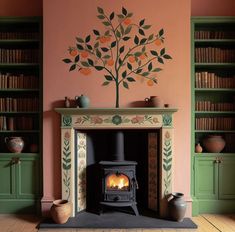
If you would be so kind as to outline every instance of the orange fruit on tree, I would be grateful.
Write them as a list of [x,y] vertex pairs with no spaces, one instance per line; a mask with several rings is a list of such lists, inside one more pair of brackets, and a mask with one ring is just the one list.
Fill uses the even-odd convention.
[[89,75],[91,73],[91,69],[89,68],[81,68],[79,71],[84,75]]
[[78,55],[78,51],[75,49],[71,49],[69,52],[72,57],[73,55],[73,57]]
[[103,36],[101,36],[100,38],[99,36],[99,40],[102,44],[103,43],[107,42],[107,37]]
[[107,62],[108,67],[109,66],[112,66],[114,64],[114,60],[113,59],[109,59]]
[[87,51],[82,51],[81,54],[82,59],[83,58],[87,58],[89,54]]
[[109,42],[111,40],[111,36],[106,36],[108,37],[105,37],[106,42]]
[[135,61],[135,57],[133,56],[129,56],[128,59],[130,63],[134,63]]
[[142,54],[138,57],[142,60],[146,58],[146,54],[144,53]]
[[147,82],[148,87],[149,86],[153,86],[154,85],[154,81],[151,79],[150,78]]
[[160,39],[156,39],[154,43],[155,43],[155,45],[159,46],[163,43],[162,42]]
[[124,19],[123,23],[126,25],[129,25],[131,23],[131,19],[129,18],[125,18],[127,19]]

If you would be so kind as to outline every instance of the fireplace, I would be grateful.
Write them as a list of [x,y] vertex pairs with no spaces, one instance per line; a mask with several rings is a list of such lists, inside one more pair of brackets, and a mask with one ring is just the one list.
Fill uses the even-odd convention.
[[[111,130],[116,131],[122,131],[129,130],[134,131],[138,130],[147,131],[147,140],[148,146],[147,150],[148,162],[148,168],[145,174],[147,178],[146,188],[148,188],[148,193],[145,197],[149,208],[158,212],[159,217],[165,217],[167,213],[167,195],[171,192],[172,184],[173,136],[173,119],[172,115],[177,109],[163,108],[165,109],[155,108],[97,109],[86,109],[60,108],[55,110],[61,114],[61,147],[62,151],[61,160],[61,167],[62,179],[61,183],[62,189],[62,198],[67,199],[73,204],[73,217],[79,212],[87,209],[87,194],[96,194],[96,188],[93,192],[87,190],[87,185],[89,181],[89,176],[87,176],[87,170],[89,167],[87,140],[89,131],[107,131]],[[99,186],[102,190],[100,196],[99,204],[101,208],[110,207],[117,209],[124,206],[128,208],[138,216],[137,201],[136,193],[143,189],[138,190],[138,174],[137,170],[139,166],[134,158],[125,160],[125,155],[123,151],[122,140],[116,140],[121,136],[119,135],[115,137],[113,146],[115,151],[108,159],[101,159],[95,173],[101,173],[101,180]],[[155,173],[159,173],[158,177]]]

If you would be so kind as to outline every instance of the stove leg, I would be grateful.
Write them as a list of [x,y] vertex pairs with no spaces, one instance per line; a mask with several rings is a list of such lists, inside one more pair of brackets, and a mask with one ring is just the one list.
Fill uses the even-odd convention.
[[139,216],[139,213],[136,205],[135,204],[130,207],[133,209],[135,216]]

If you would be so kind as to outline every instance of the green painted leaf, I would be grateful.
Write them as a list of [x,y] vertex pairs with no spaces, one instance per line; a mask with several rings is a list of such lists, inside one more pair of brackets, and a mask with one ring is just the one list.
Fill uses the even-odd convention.
[[132,26],[128,26],[125,30],[125,34],[129,34],[132,28]]
[[116,31],[116,35],[119,39],[121,36],[121,34],[119,30]]
[[109,50],[109,49],[105,47],[101,47],[101,50],[104,52],[108,52]]
[[145,72],[141,74],[143,75],[141,76],[143,76],[145,77],[149,75],[149,72]]
[[94,66],[94,64],[93,60],[89,59],[88,58],[88,63],[92,66]]
[[119,47],[121,48],[119,50],[120,54],[124,52],[125,46],[121,46],[123,47]]
[[81,61],[81,64],[85,67],[89,67],[90,66],[88,62],[85,61]]
[[113,20],[115,15],[114,12],[112,12],[109,17],[110,20]]
[[127,63],[127,66],[129,70],[132,70],[132,65],[129,63]]
[[112,57],[110,55],[106,55],[102,57],[105,59],[108,59]]
[[87,44],[90,40],[91,36],[89,35],[88,35],[85,40],[85,41]]
[[101,71],[99,70],[103,70],[104,67],[102,66],[94,66],[96,70]]
[[141,29],[139,29],[139,34],[145,36],[145,34],[143,30]]
[[158,56],[158,55],[157,51],[152,50],[150,51],[153,56]]
[[121,58],[118,59],[119,65],[122,65],[123,61],[122,62]]
[[121,23],[120,28],[120,29],[122,36],[125,32],[124,28]]
[[111,48],[115,47],[116,45],[116,41],[113,41],[111,44]]
[[127,77],[127,80],[130,82],[135,82],[135,79],[131,77]]
[[126,36],[122,38],[125,42],[126,41],[130,39],[132,37],[128,37]]
[[126,69],[122,74],[122,77],[125,78],[127,74],[127,73]]
[[76,37],[77,42],[82,43],[84,43],[84,40],[82,38],[78,37]]
[[161,29],[158,34],[159,34],[159,38],[160,37],[164,34],[164,29]]
[[150,25],[144,25],[142,28],[146,30],[150,28],[152,26]]
[[74,62],[76,63],[80,60],[80,56],[78,54],[75,58]]
[[150,41],[154,38],[154,34],[150,34],[152,35],[149,35],[148,40],[150,40]]
[[99,31],[97,30],[93,30],[93,33],[98,36],[100,35]]
[[139,44],[139,40],[138,36],[135,35],[134,40],[134,42],[137,46]]
[[97,11],[101,14],[104,14],[104,10],[100,7],[97,7]]
[[160,52],[160,54],[161,56],[165,54],[165,48],[162,48]]
[[158,57],[158,62],[164,64],[164,62],[162,58],[160,57]]
[[77,44],[77,48],[80,50],[84,50],[83,46],[79,44]]
[[136,52],[133,54],[137,57],[141,56],[142,54],[142,52]]
[[170,55],[166,54],[162,56],[164,57],[162,58],[168,59],[172,59],[172,57]]
[[70,71],[71,71],[75,70],[76,66],[76,64],[75,64],[71,65],[71,66],[69,70]]
[[88,44],[86,45],[89,50],[92,50],[92,46]]
[[101,22],[106,26],[110,26],[110,23],[107,21],[103,21],[105,22]]
[[122,14],[126,16],[127,15],[127,11],[123,6],[122,8]]
[[138,69],[135,73],[138,74],[142,72],[142,69]]
[[132,14],[131,12],[127,14],[127,17],[132,17],[133,16],[133,12]]
[[113,80],[112,76],[108,75],[105,75],[106,80],[108,81],[112,81]]
[[103,82],[102,86],[106,86],[111,83],[108,81],[104,81],[106,82]]
[[156,68],[151,71],[155,72],[158,72],[162,70],[161,68]]
[[100,51],[98,50],[100,49],[96,49],[96,56],[99,58],[101,58],[102,55]]
[[97,17],[102,20],[103,19],[105,19],[105,16],[103,15],[98,15]]
[[63,59],[63,62],[67,63],[71,63],[72,61],[69,59]]
[[145,38],[144,38],[140,40],[140,44],[142,45],[146,43],[145,42],[148,40]]
[[152,62],[150,62],[148,66],[148,71],[151,71],[152,69]]
[[110,35],[110,31],[108,29],[104,34],[105,36],[109,36]]
[[123,81],[123,86],[127,89],[129,89],[129,86],[127,82]]
[[116,15],[119,17],[117,18],[123,19],[125,16],[121,14]]
[[139,23],[139,25],[140,27],[144,25],[145,19],[142,19]]
[[95,49],[99,47],[99,42],[96,42],[94,46]]

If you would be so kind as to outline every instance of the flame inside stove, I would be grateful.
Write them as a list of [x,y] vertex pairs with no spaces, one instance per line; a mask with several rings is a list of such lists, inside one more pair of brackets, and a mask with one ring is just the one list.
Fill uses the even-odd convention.
[[112,174],[107,177],[107,190],[122,190],[124,191],[129,190],[129,180],[127,176],[123,174]]

